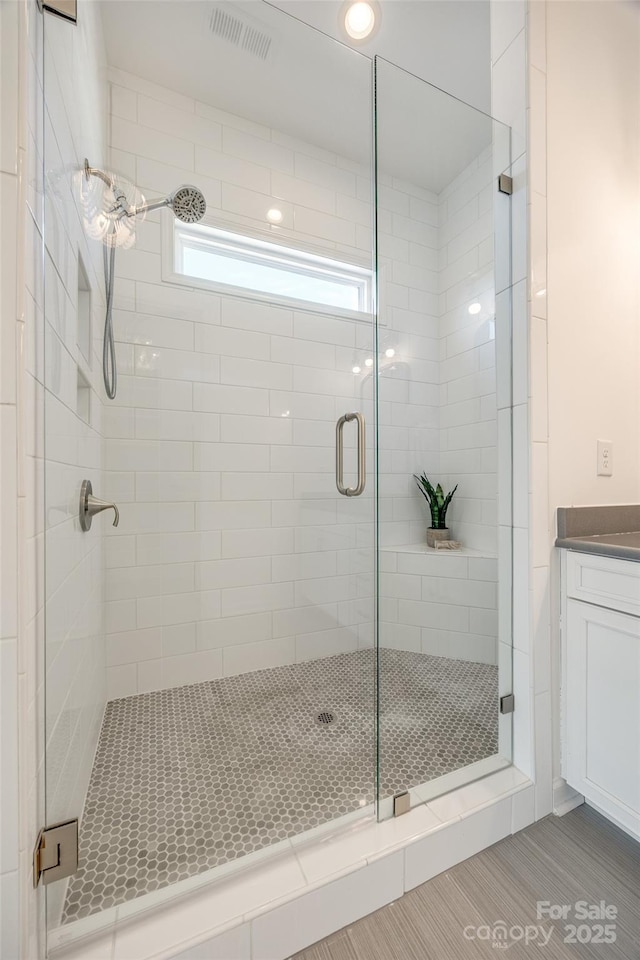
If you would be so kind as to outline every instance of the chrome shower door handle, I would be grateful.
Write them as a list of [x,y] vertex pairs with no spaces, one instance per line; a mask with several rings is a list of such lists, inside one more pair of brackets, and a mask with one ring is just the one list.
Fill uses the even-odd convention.
[[[352,497],[361,495],[365,489],[366,479],[366,467],[365,463],[366,453],[366,444],[365,421],[362,414],[354,412],[345,414],[338,419],[336,426],[336,485],[339,492],[342,496]],[[356,487],[345,487],[343,473],[344,466],[343,429],[345,424],[354,420],[357,424],[357,431],[358,479]]]
[[116,504],[101,500],[92,495],[92,485],[90,480],[83,480],[81,487],[79,509],[79,518],[81,529],[85,532],[91,529],[93,515],[108,509],[113,509],[114,515],[113,526],[118,526],[119,520],[119,511]]

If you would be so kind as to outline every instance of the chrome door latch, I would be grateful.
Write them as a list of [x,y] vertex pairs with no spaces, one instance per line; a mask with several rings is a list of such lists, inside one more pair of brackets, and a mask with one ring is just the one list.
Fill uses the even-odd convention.
[[515,706],[515,699],[513,694],[509,694],[501,697],[500,700],[500,714],[506,714],[513,713]]
[[79,506],[79,518],[81,529],[85,532],[91,529],[93,515],[108,509],[113,509],[114,515],[113,526],[118,526],[119,520],[119,511],[116,504],[101,500],[93,496],[92,491],[92,485],[90,480],[83,480],[81,487]]
[[40,830],[33,853],[33,887],[37,887],[41,878],[45,885],[50,883],[73,875],[78,867],[78,822],[76,818]]

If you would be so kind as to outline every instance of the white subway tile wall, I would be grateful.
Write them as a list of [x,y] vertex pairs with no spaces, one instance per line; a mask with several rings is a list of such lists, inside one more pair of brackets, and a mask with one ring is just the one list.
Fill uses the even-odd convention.
[[[373,591],[372,323],[369,317],[359,322],[164,283],[159,212],[141,225],[136,249],[119,253],[115,326],[122,363],[118,398],[105,410],[106,495],[120,501],[121,527],[107,531],[107,611],[109,698],[175,683],[177,657],[198,663],[202,679],[346,651],[372,643]],[[496,423],[491,152],[488,148],[439,195],[380,173],[380,533],[385,548],[423,543],[427,516],[411,474],[424,470],[460,487],[451,514],[455,534],[491,561],[496,555]],[[113,167],[123,162],[146,196],[169,192],[178,182],[193,181],[205,191],[211,222],[264,231],[266,210],[277,202],[286,215],[278,234],[366,264],[371,262],[371,171],[346,160],[262,127],[259,137],[247,133],[247,120],[187,100],[121,71],[111,71],[111,146]],[[383,576],[380,590],[388,612],[382,643],[496,663],[496,588],[480,590],[493,615],[475,615],[467,565],[453,599],[394,596],[399,586]],[[359,500],[337,498],[334,475],[334,433],[337,416],[361,408],[369,425],[367,494]],[[161,640],[166,629],[185,636],[184,650],[174,653]],[[354,467],[354,435],[346,428],[347,469]],[[135,632],[155,630],[156,643],[134,644]],[[468,305],[479,300],[481,314],[469,314]],[[200,653],[214,648],[219,655],[206,661]],[[168,112],[172,137],[165,151]]]
[[[118,397],[105,410],[106,495],[120,502],[121,527],[107,530],[107,669],[110,698],[349,651],[372,642],[373,594],[373,485],[360,501],[338,500],[334,474],[335,421],[344,411],[362,410],[370,427],[368,462],[372,469],[373,410],[371,381],[351,372],[372,355],[373,325],[370,315],[358,322],[163,283],[161,221],[168,213],[154,213],[141,225],[135,249],[118,253],[115,328],[122,363]],[[267,228],[266,211],[276,204],[285,216],[275,233],[372,267],[370,169],[339,167],[338,158],[263,127],[187,99],[118,70],[111,73],[111,146],[113,166],[129,173],[147,197],[169,193],[179,182],[194,182],[205,192],[211,221],[251,230]],[[354,437],[347,427],[345,439],[347,470],[354,468]]]
[[[443,311],[440,322],[440,469],[450,489],[458,483],[458,490],[450,508],[450,519],[456,535],[465,545],[494,557],[497,552],[497,469],[498,465],[496,385],[496,305],[494,274],[494,226],[493,207],[496,191],[493,173],[494,161],[492,148],[488,147],[440,195],[440,227],[441,249],[440,293]],[[503,380],[509,381],[509,364],[498,371]]]
[[381,607],[380,637],[382,646],[425,653],[434,656],[492,664],[498,664],[497,582],[498,578],[498,560],[468,548],[453,552],[433,550],[423,545],[389,548],[383,550],[380,578],[382,602]]

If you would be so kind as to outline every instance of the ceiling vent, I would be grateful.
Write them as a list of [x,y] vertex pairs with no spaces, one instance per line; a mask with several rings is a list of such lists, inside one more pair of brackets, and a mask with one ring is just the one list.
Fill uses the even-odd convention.
[[231,10],[226,4],[221,3],[214,6],[209,17],[209,28],[215,36],[254,57],[263,61],[267,60],[271,51],[273,38],[262,26],[258,21],[254,21],[244,13],[240,14],[235,10]]

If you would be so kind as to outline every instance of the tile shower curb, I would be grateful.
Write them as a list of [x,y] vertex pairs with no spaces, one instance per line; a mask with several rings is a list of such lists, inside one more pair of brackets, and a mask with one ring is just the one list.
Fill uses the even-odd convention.
[[[259,862],[254,869],[212,883],[132,917],[116,912],[116,920],[107,928],[75,940],[64,927],[50,934],[50,960],[271,960],[285,960],[294,953],[398,898],[405,892],[535,821],[533,782],[512,766],[412,809],[405,817],[380,823],[368,821],[308,844],[293,844],[287,853]],[[306,878],[314,859],[326,859],[311,882]]]

